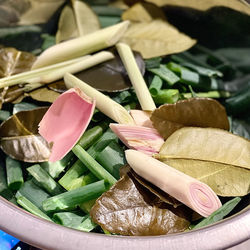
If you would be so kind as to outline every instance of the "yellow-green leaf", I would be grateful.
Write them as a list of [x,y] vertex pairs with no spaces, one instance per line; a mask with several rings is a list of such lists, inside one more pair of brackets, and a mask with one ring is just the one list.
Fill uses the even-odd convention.
[[213,128],[204,128],[184,127],[174,132],[165,142],[162,147],[158,156],[162,160],[171,158],[182,159],[199,160],[227,164],[243,168],[250,170],[250,141],[241,137],[224,130]]
[[217,195],[224,196],[244,196],[250,192],[250,170],[246,169],[227,164],[211,162],[212,161],[207,161],[188,159],[183,159],[170,158],[162,161],[172,167],[209,185]]
[[161,20],[155,20],[151,22],[144,22],[134,23],[130,25],[130,26],[120,41],[128,44],[132,49],[132,50],[140,52],[143,58],[149,58],[171,54],[181,52],[186,50],[192,47],[197,41],[180,32],[173,26],[165,21]]

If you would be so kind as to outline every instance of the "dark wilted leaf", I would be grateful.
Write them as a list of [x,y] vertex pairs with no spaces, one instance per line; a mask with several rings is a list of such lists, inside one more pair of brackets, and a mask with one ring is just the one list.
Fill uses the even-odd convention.
[[1,124],[0,129],[0,139],[1,137],[0,145],[1,149],[8,155],[15,159],[22,161],[31,162],[38,162],[47,161],[49,157],[50,153],[50,147],[46,141],[38,134],[38,125],[46,111],[47,111],[47,107],[42,107],[27,111],[22,111],[17,113]]
[[61,93],[65,92],[67,89],[63,80],[59,80],[59,81],[54,82],[47,85],[48,89],[50,89],[56,92]]
[[175,208],[168,204],[159,202],[159,198],[139,184],[131,175],[125,175],[108,191],[103,194],[96,202],[90,211],[93,221],[109,232],[124,235],[164,235],[170,233],[182,232],[187,229],[189,222],[187,218],[186,206],[182,206]]
[[154,110],[150,118],[153,123],[153,125],[158,131],[164,139],[168,138],[173,132],[183,127],[189,126],[192,127],[211,127],[224,129],[229,131],[229,123],[225,109],[218,101],[208,98],[190,98],[192,99],[178,101],[177,103],[173,104],[165,104]]
[[231,132],[238,135],[250,140],[250,122],[245,120],[238,119],[234,119],[233,117],[231,124]]
[[[101,91],[112,92],[122,91],[130,88],[131,84],[127,74],[127,72],[118,54],[115,49],[111,49],[111,52],[115,54],[115,58],[99,65],[90,68],[79,73],[75,74],[75,76],[82,80],[86,82],[93,87]],[[134,54],[136,59],[137,64],[139,67],[142,74],[144,75],[145,69],[145,65],[143,60],[139,53],[135,52]]]

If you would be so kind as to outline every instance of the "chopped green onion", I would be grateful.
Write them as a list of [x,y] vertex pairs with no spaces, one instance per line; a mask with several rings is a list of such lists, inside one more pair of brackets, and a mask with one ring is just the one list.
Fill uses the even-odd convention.
[[162,89],[164,90],[160,90],[156,96],[154,98],[155,103],[159,104],[172,103],[172,104],[177,102],[179,100],[180,96],[179,90],[177,89]]
[[157,68],[149,69],[149,71],[157,75],[161,78],[167,82],[171,85],[172,85],[179,81],[180,79],[179,77],[170,70],[164,65],[161,64],[159,68]]
[[162,58],[160,57],[153,57],[155,58],[146,59],[145,62],[146,69],[159,68],[160,66],[160,65]]
[[88,214],[88,217],[79,225],[77,229],[85,232],[89,232],[93,230],[97,225],[92,221],[90,216]]
[[81,204],[80,204],[79,208],[80,206],[80,209],[86,213],[89,213],[91,209],[95,203],[96,199],[95,199],[88,201],[84,202]]
[[56,195],[62,192],[62,189],[54,180],[39,164],[36,164],[32,166],[26,169],[46,191],[52,195]]
[[71,208],[72,208],[86,201],[88,201],[94,199],[98,197],[104,192],[107,190],[109,185],[103,180],[96,182],[76,189],[62,193],[56,196],[49,198],[43,202],[43,207],[44,211],[50,212],[57,211],[65,210]]
[[158,94],[162,87],[163,83],[162,79],[159,76],[155,75],[149,87],[149,90],[153,98],[158,95]]
[[6,160],[6,167],[7,181],[8,187],[12,190],[18,190],[23,184],[24,183],[22,170],[20,162],[9,157],[7,157]]
[[99,180],[103,179],[107,181],[112,185],[116,182],[116,179],[107,171],[93,158],[81,147],[78,145],[76,145],[72,150],[74,153],[85,165]]
[[47,220],[52,221],[50,217],[49,217],[43,212],[35,205],[25,197],[23,196],[19,196],[17,199],[17,203],[23,207],[25,209],[31,213],[42,218]]
[[11,115],[9,111],[1,110],[0,111],[0,121],[4,121],[8,119],[10,116]]
[[7,179],[5,171],[2,166],[0,166],[1,170],[0,168],[0,195],[9,200],[13,195],[11,191],[8,187],[7,183]]

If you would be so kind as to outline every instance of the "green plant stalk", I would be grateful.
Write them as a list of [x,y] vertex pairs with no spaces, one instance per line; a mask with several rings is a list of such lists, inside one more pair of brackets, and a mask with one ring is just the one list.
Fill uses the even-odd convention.
[[113,176],[118,180],[120,177],[120,175],[119,171],[120,167],[125,165],[126,163],[124,152],[124,151],[119,144],[115,141],[111,141],[101,152],[97,154],[96,160]]
[[74,154],[70,151],[64,158],[58,161],[54,162],[44,162],[40,164],[43,169],[47,171],[52,178],[58,178],[58,177],[71,162],[73,157],[74,157]]
[[82,186],[82,182],[83,182],[84,175],[79,177],[75,179],[74,179],[69,183],[67,191],[68,189],[68,191],[76,189]]
[[117,140],[117,136],[113,133],[111,129],[109,128],[91,147],[87,150],[87,152],[91,157],[96,158],[96,155],[104,149],[111,141],[116,140]]
[[227,202],[221,207],[209,216],[210,217],[205,218],[199,223],[193,227],[193,229],[197,229],[202,227],[205,226],[209,225],[218,221],[222,219],[232,211],[241,200],[241,198],[240,197],[236,197]]
[[149,87],[149,90],[153,98],[157,96],[162,87],[163,83],[162,79],[159,76],[155,75]]
[[24,184],[17,192],[15,196],[16,196],[16,198],[23,196],[25,197],[38,207],[39,209],[43,210],[42,207],[42,202],[50,197],[51,196],[35,184],[33,184],[35,183],[31,180],[24,182]]
[[87,174],[83,177],[82,181],[81,186],[84,186],[95,182],[98,181],[97,177],[92,173],[91,172]]
[[97,225],[92,221],[90,215],[88,215],[88,216],[77,228],[77,229],[85,232],[89,232],[93,230]]
[[[225,98],[230,97],[231,94],[229,92],[225,91],[210,91],[208,92],[202,92],[196,93],[194,94],[198,97],[213,98]],[[192,98],[192,93],[183,93],[182,95],[186,98],[188,98],[186,99]]]
[[23,178],[23,174],[20,162],[9,157],[7,157],[6,160],[6,167],[7,181],[8,187],[12,190],[17,190],[22,186],[24,182]]
[[88,172],[88,168],[78,159],[67,171],[62,178],[58,181],[60,185],[66,189],[66,190],[70,190],[72,181],[78,178],[82,175]]
[[180,94],[178,89],[162,89],[164,90],[160,90],[156,96],[154,97],[155,103],[160,104],[170,103],[172,104],[177,102],[180,98]]
[[10,189],[8,188],[7,184],[7,180],[5,171],[3,167],[4,166],[0,166],[1,170],[0,171],[0,195],[7,199],[7,200],[11,199],[13,195]]
[[52,222],[51,218],[48,216],[43,212],[36,206],[30,201],[25,197],[23,196],[21,196],[17,198],[17,203],[23,207],[25,209],[31,213],[37,216]]
[[149,69],[149,71],[157,75],[164,80],[170,85],[172,85],[179,81],[180,79],[179,77],[170,70],[164,65],[161,64],[159,68],[157,68]]
[[103,180],[96,182],[76,189],[62,193],[56,196],[49,198],[43,202],[43,207],[44,211],[51,212],[61,211],[67,209],[72,208],[86,201],[88,201],[94,199],[98,197],[104,192],[108,189],[109,185]]
[[38,164],[36,164],[28,168],[27,169],[27,170],[36,180],[48,193],[52,195],[56,195],[62,192],[62,189],[54,179]]
[[73,212],[61,212],[53,214],[53,220],[57,222],[57,223],[62,225],[68,227],[76,229],[80,225],[83,220],[87,218],[86,216],[79,215]]
[[76,145],[72,150],[74,153],[85,165],[97,178],[101,180],[102,179],[106,180],[111,185],[115,184],[116,183],[116,179],[107,171],[93,158],[80,146],[78,145]]
[[80,206],[80,209],[86,213],[89,213],[91,209],[95,203],[96,199],[92,199],[94,200],[87,201],[81,204],[80,204],[79,208]]

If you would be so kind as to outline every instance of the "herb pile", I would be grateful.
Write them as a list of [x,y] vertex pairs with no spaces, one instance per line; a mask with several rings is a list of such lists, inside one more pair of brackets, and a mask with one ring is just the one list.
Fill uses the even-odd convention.
[[[248,33],[242,37],[245,25],[236,30],[226,25],[228,21],[215,19],[211,25],[208,21],[219,9],[223,9],[222,15],[237,16],[237,22],[250,23],[250,18],[242,3],[235,1],[229,6],[207,6],[207,1],[201,10],[195,9],[191,1],[186,2],[187,9],[183,4],[169,7],[173,1],[159,1],[157,6],[150,1],[137,3],[131,6],[131,1],[111,1],[102,5],[97,1],[85,2],[73,0],[69,4],[64,1],[54,1],[46,6],[46,11],[39,9],[42,14],[38,19],[34,18],[39,6],[33,1],[14,12],[14,3],[6,1],[0,7],[8,11],[8,19],[0,20],[0,78],[0,105],[0,146],[1,150],[0,171],[0,195],[11,202],[44,219],[72,228],[88,232],[98,232],[108,234],[135,235],[162,235],[190,230],[211,224],[237,212],[249,205],[250,179],[250,116],[250,62],[249,58],[250,46]],[[62,78],[72,65],[79,65],[81,60],[98,60],[92,65],[81,65],[82,69],[70,73],[111,98],[106,102],[112,106],[113,101],[129,111],[143,108],[136,89],[132,87],[129,75],[114,45],[110,44],[98,49],[108,51],[85,56],[80,54],[73,58],[64,58],[61,62],[42,61],[46,69],[40,68],[34,63],[40,55],[45,55],[48,48],[67,40],[87,36],[94,32],[121,22],[123,20],[132,22],[118,41],[126,43],[133,49],[137,65],[146,82],[156,108],[147,112],[153,127],[162,138],[159,150],[155,146],[154,157],[174,168],[205,183],[213,189],[223,203],[222,207],[206,218],[201,216],[139,175],[127,165],[125,154],[126,146],[136,148],[140,143],[146,145],[141,137],[135,144],[133,139],[119,140],[110,124],[117,120],[111,114],[108,118],[102,111],[102,107],[96,108],[87,129],[72,149],[60,161],[48,162],[52,146],[38,132],[38,126],[51,104],[68,89]],[[202,30],[189,12],[197,14],[199,20],[207,25],[207,29]],[[124,117],[117,118],[119,123],[129,123],[131,118]],[[230,43],[227,38],[237,36],[242,38]],[[54,77],[56,69],[63,70],[59,77]],[[214,39],[214,32],[219,29],[219,39]],[[181,29],[180,20],[186,22]],[[97,50],[90,48],[89,54]],[[206,39],[209,33],[212,39]]]

